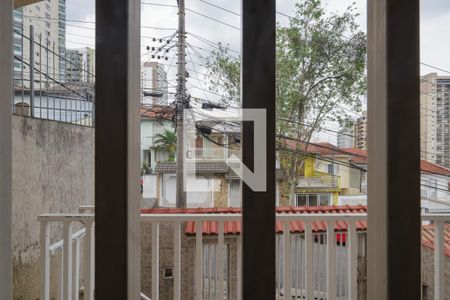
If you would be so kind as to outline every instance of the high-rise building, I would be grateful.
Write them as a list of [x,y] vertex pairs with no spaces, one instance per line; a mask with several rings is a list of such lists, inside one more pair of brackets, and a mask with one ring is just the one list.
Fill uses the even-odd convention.
[[[31,50],[30,43],[32,37],[35,41],[33,54],[35,66],[35,77],[44,76],[47,80],[47,75],[53,79],[61,82],[65,82],[65,53],[66,49],[65,45],[66,25],[66,7],[65,0],[47,0],[25,6],[15,10],[13,15],[14,41],[14,56],[15,54],[14,67],[15,85],[21,85],[29,88]],[[31,37],[31,27],[32,25],[35,34]]]
[[168,89],[167,74],[162,65],[156,62],[145,62],[142,68],[142,84],[143,96],[142,103],[145,105],[166,105],[168,102]]
[[442,165],[446,167],[450,167],[450,76],[438,76],[437,73],[431,73],[422,77],[421,84],[421,153],[422,157],[432,162]]
[[351,148],[355,147],[355,143],[354,126],[349,126],[342,128],[337,134],[337,146],[341,148]]
[[355,125],[355,146],[360,149],[367,150],[367,111],[363,112],[362,116],[357,119]]
[[73,49],[67,49],[66,52],[66,82],[73,83],[81,83],[83,78],[82,79],[83,61],[82,54],[80,51]]
[[431,73],[421,77],[420,92],[420,104],[421,108],[420,112],[420,132],[421,154],[421,158],[434,163],[436,162],[436,118],[435,114],[436,106],[436,73]]
[[75,83],[93,83],[95,80],[95,50],[91,48],[88,47],[80,49],[66,49],[66,82]]

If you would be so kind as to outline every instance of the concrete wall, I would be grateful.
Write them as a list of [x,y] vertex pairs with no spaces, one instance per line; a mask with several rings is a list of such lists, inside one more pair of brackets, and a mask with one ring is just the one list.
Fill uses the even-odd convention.
[[[13,277],[14,299],[37,299],[39,286],[39,224],[37,220],[38,215],[45,213],[75,213],[80,204],[94,204],[94,129],[80,126],[45,120],[13,116],[13,156],[12,160],[13,168],[12,188],[13,192]],[[52,228],[53,240],[59,237],[57,228]]]
[[[423,296],[422,300],[430,300],[434,299],[434,250],[426,247],[422,246],[422,276]],[[450,257],[445,256],[445,261],[444,282],[445,286],[444,297],[446,299],[450,299]]]

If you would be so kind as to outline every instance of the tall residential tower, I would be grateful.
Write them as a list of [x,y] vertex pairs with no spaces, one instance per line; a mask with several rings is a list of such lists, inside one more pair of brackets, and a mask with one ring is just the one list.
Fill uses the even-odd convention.
[[429,161],[442,165],[446,167],[450,167],[450,76],[438,76],[437,73],[431,73],[421,77],[421,157]]

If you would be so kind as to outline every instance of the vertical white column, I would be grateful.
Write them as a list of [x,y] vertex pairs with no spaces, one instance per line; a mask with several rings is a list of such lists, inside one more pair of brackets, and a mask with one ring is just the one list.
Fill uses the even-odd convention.
[[12,202],[11,198],[12,180],[12,154],[11,150],[12,146],[11,133],[12,128],[11,119],[11,104],[13,87],[12,82],[13,77],[12,70],[13,51],[12,48],[12,35],[13,29],[12,24],[13,0],[0,0],[0,99],[0,196],[0,234],[1,238],[0,249],[0,299],[12,299],[12,271],[11,222]]
[[216,299],[219,300],[223,300],[224,298],[224,252],[225,254],[224,247],[224,222],[220,221],[218,223],[218,234],[217,259],[217,269],[218,275],[217,279],[218,281],[216,293]]
[[68,221],[64,221],[63,226],[63,232],[64,246],[63,250],[64,254],[63,263],[64,266],[63,271],[63,300],[72,300],[72,275],[73,277],[72,270],[72,245],[73,225],[71,221]]
[[441,300],[445,299],[445,282],[444,273],[445,268],[444,245],[444,231],[445,229],[443,221],[436,221],[434,230],[435,230],[434,260],[434,300]]
[[313,237],[312,232],[311,223],[307,221],[304,222],[305,226],[305,255],[306,281],[305,290],[306,288],[306,300],[313,300],[314,293],[313,280]]
[[357,262],[358,248],[356,228],[356,223],[353,221],[349,221],[348,224],[347,238],[348,258],[348,270],[349,274],[348,287],[349,299],[357,300],[358,295],[357,294]]
[[283,221],[283,229],[284,251],[284,295],[285,299],[291,299],[292,287],[292,276],[291,253],[291,240],[290,227],[290,223],[289,221],[285,221],[284,223]]
[[174,222],[174,275],[173,273],[174,279],[174,300],[180,300],[181,296],[181,223],[179,222]]
[[196,222],[195,226],[196,230],[196,234],[195,255],[195,299],[198,300],[202,300],[203,286],[202,288],[203,278],[203,245],[202,241],[203,237],[202,222]]
[[336,244],[334,228],[334,222],[328,220],[327,225],[327,300],[336,300]]
[[94,238],[94,221],[86,221],[85,225],[86,235],[84,241],[84,283],[85,281],[84,298],[86,300],[94,300],[94,284],[95,272],[94,255],[95,257],[94,247],[95,243]]
[[58,250],[57,257],[58,268],[57,273],[57,294],[56,299],[59,300],[63,300],[64,296],[63,297],[64,291],[63,287],[64,277],[64,254],[62,249]]
[[159,227],[160,225],[157,221],[152,223],[152,300],[158,300],[159,298]]
[[237,239],[237,285],[237,300],[242,300],[242,237],[240,234]]
[[72,250],[73,254],[72,265],[73,274],[72,279],[72,299],[75,300],[79,300],[79,294],[80,264],[80,241],[81,240],[77,239],[76,240],[72,242]]
[[47,220],[42,220],[40,224],[40,263],[41,273],[40,271],[41,279],[40,277],[41,283],[41,289],[40,293],[41,297],[40,299],[45,300],[50,300],[50,257],[49,253],[50,239],[50,224]]
[[276,259],[275,262],[276,266],[275,270],[276,270],[275,276],[276,280],[276,284],[275,289],[276,295],[275,299],[279,299],[280,297],[280,275],[279,256],[279,239],[275,231],[275,255]]

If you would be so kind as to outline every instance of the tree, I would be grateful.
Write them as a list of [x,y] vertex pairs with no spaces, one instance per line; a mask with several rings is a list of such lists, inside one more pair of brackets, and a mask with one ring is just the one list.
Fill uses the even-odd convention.
[[153,148],[157,150],[164,150],[168,152],[169,154],[169,161],[175,161],[176,142],[177,138],[175,133],[169,130],[166,130],[162,133],[156,134],[154,137],[154,144]]
[[[326,12],[320,0],[303,0],[296,3],[294,16],[291,18],[288,26],[277,25],[276,50],[276,64],[277,144],[279,149],[278,153],[281,164],[287,175],[283,190],[289,194],[293,194],[298,177],[302,175],[304,156],[298,154],[306,152],[312,136],[327,121],[331,120],[344,123],[351,119],[350,111],[361,111],[361,98],[366,92],[365,62],[366,56],[366,35],[360,29],[356,22],[357,14],[354,3],[341,14]],[[239,103],[240,78],[239,59],[230,55],[227,47],[219,45],[218,50],[212,53],[207,64],[212,89],[225,95],[223,101]],[[286,137],[303,142],[286,147]]]

